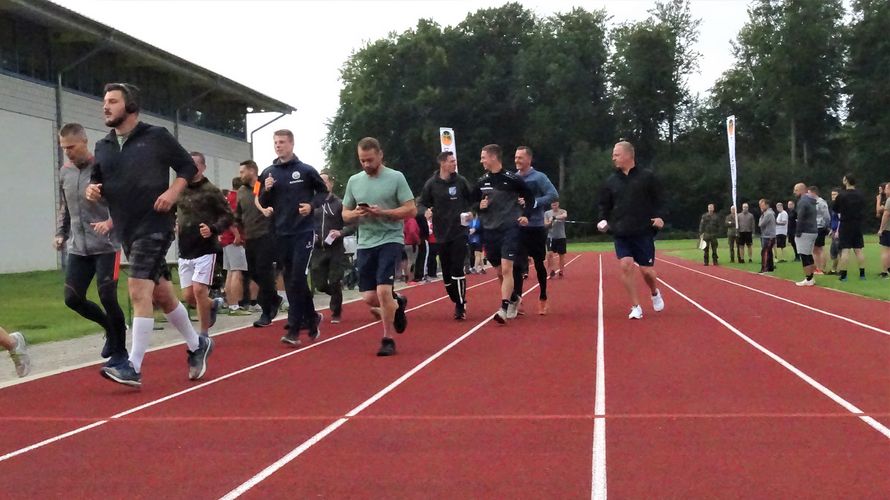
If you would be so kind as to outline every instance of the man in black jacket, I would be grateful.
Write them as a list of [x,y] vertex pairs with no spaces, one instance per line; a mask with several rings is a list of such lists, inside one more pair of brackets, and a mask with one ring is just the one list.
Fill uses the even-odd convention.
[[466,280],[464,272],[464,266],[467,250],[468,224],[472,193],[469,183],[464,177],[456,173],[457,163],[452,152],[446,151],[438,154],[439,171],[426,181],[421,194],[421,204],[432,210],[432,220],[445,287],[450,298],[455,305],[454,320],[466,320]]
[[348,262],[345,251],[344,242],[344,237],[355,233],[355,225],[345,225],[342,216],[342,200],[333,193],[334,179],[328,172],[320,175],[329,192],[319,195],[318,207],[315,211],[314,217],[316,230],[315,247],[311,257],[310,269],[313,286],[318,290],[330,296],[331,323],[339,323],[341,319],[343,297],[342,292],[342,281]]
[[312,293],[308,286],[307,275],[313,247],[314,229],[313,211],[319,195],[329,192],[316,169],[300,161],[293,151],[294,147],[293,134],[290,130],[282,129],[273,133],[276,162],[264,170],[259,179],[262,190],[259,194],[260,206],[275,208],[272,215],[280,263],[284,268],[285,288],[289,304],[287,330],[281,341],[292,346],[300,345],[298,333],[305,320],[308,326],[310,340],[317,339],[320,332],[319,327],[323,316],[315,311]]
[[616,170],[607,180],[602,189],[599,203],[600,221],[597,227],[602,232],[610,231],[613,235],[616,253],[620,263],[623,283],[632,301],[632,307],[628,319],[642,319],[643,315],[636,288],[636,280],[634,276],[635,262],[651,292],[653,308],[656,312],[663,310],[665,304],[657,287],[657,275],[654,268],[655,258],[654,235],[664,226],[661,191],[653,172],[636,167],[634,147],[628,142],[622,140],[614,146],[612,157]]
[[[135,387],[141,387],[141,365],[154,324],[153,303],[160,307],[169,321],[184,336],[188,349],[189,379],[198,380],[206,373],[207,359],[214,348],[211,337],[199,337],[192,326],[186,310],[177,297],[171,283],[171,275],[166,262],[166,254],[173,240],[174,215],[171,211],[189,180],[197,174],[197,169],[189,154],[166,129],[139,122],[139,89],[127,83],[106,84],[103,108],[106,126],[114,129],[95,145],[95,162],[91,182],[86,191],[86,196],[89,201],[107,200],[116,237],[120,240],[130,265],[128,288],[133,309],[132,340],[129,361],[102,368],[102,375],[116,382]],[[169,168],[177,172],[173,185],[169,183]]]

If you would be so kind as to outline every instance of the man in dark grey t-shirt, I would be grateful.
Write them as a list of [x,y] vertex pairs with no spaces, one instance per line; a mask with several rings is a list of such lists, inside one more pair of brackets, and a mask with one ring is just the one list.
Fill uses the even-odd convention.
[[[560,208],[558,199],[551,203],[551,210],[546,211],[544,216],[545,220],[545,226],[549,227],[548,243],[547,266],[549,270],[549,277],[553,278],[558,275],[560,279],[564,277],[565,258],[566,250],[566,238],[565,225],[567,218],[567,211]],[[554,270],[552,260],[557,254],[559,258],[559,265],[558,269]]]

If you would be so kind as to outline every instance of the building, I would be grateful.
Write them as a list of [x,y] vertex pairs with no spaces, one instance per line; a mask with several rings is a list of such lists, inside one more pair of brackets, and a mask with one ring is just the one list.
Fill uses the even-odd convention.
[[122,81],[135,84],[142,89],[142,121],[163,126],[175,134],[186,149],[204,152],[208,161],[207,178],[222,188],[230,187],[240,162],[252,156],[246,133],[246,115],[250,110],[289,114],[295,108],[51,2],[40,0],[0,0],[0,156],[0,235],[0,273],[55,269],[60,263],[59,253],[52,248],[58,197],[58,171],[63,159],[55,138],[60,124],[77,121],[87,128],[91,144],[108,133],[102,115],[102,90],[105,83]]

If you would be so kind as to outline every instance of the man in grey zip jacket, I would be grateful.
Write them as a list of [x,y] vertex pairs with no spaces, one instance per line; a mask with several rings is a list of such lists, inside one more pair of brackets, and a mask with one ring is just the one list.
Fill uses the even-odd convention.
[[343,297],[342,292],[342,281],[348,262],[345,251],[344,242],[344,237],[355,233],[354,225],[345,225],[342,216],[342,200],[333,193],[334,181],[332,176],[326,172],[319,175],[327,187],[328,192],[318,195],[318,208],[314,212],[316,235],[310,262],[311,281],[314,288],[330,296],[331,323],[339,323],[341,319]]
[[[60,198],[55,245],[58,250],[67,242],[67,261],[64,294],[65,305],[83,317],[98,324],[105,331],[105,342],[101,354],[102,358],[111,358],[108,364],[113,365],[127,360],[125,316],[117,300],[117,288],[120,260],[119,245],[112,241],[108,233],[112,226],[107,203],[103,200],[94,203],[86,199],[85,192],[93,171],[93,158],[88,149],[86,132],[81,124],[71,123],[63,126],[59,133],[60,146],[69,161],[59,172]],[[98,295],[104,309],[86,298],[87,288],[95,276]]]
[[760,229],[762,246],[761,255],[761,269],[760,273],[774,272],[774,262],[773,249],[776,239],[776,220],[775,213],[766,199],[761,199],[759,203],[761,214],[758,224]]

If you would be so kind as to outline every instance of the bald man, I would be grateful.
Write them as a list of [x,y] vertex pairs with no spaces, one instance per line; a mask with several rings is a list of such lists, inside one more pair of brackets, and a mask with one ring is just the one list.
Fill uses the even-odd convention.
[[815,285],[814,276],[816,267],[813,255],[814,247],[818,235],[817,214],[817,201],[816,196],[809,192],[805,183],[797,183],[794,187],[794,193],[798,198],[795,208],[797,221],[794,237],[797,249],[803,267],[805,279],[795,284],[798,286],[811,286]]

